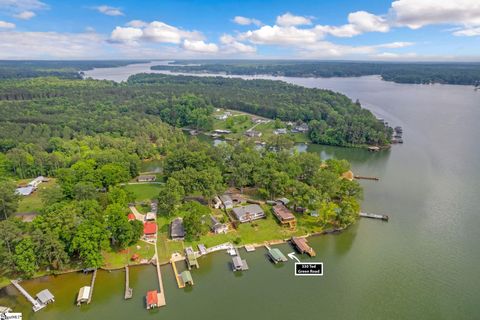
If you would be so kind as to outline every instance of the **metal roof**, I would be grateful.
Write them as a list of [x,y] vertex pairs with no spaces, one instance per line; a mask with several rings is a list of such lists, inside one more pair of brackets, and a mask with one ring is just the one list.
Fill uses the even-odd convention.
[[270,250],[269,249],[269,253],[274,260],[279,261],[287,261],[287,259],[279,249],[275,248],[274,248]]
[[25,187],[20,187],[15,190],[15,193],[19,195],[26,196],[30,195],[35,189],[36,188],[32,186],[29,186]]
[[182,280],[184,283],[188,283],[188,282],[192,283],[193,281],[191,274],[188,270],[181,272],[181,276]]
[[185,232],[182,218],[178,218],[180,217],[176,218],[171,222],[170,229],[171,238],[172,237],[183,237],[185,236]]
[[43,290],[37,294],[37,297],[40,302],[44,304],[48,303],[49,302],[54,299],[54,297],[52,293],[47,289],[45,289]]
[[233,212],[238,219],[241,220],[245,220],[242,218],[248,215],[252,215],[263,214],[264,212],[260,206],[256,204],[251,204],[246,206],[233,208]]

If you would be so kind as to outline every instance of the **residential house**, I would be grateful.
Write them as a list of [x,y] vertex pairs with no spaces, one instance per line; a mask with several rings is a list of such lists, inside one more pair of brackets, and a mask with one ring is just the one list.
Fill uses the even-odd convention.
[[216,234],[225,233],[227,233],[228,229],[228,228],[227,224],[220,223],[214,216],[210,216],[211,223],[210,226],[211,230]]
[[253,130],[249,130],[245,132],[245,135],[248,137],[260,137],[262,136],[262,132],[257,131]]
[[157,226],[156,222],[145,222],[144,225],[144,238],[149,239],[153,239],[156,237],[157,231]]
[[293,133],[304,133],[308,132],[309,128],[309,127],[306,123],[302,123],[299,125],[295,126],[292,130]]
[[185,236],[185,231],[182,218],[178,217],[171,222],[170,227],[170,236],[172,240],[184,240]]
[[284,205],[282,204],[278,204],[274,206],[273,207],[273,212],[281,224],[285,226],[288,225],[290,229],[294,229],[296,226],[296,219],[292,212]]
[[246,222],[255,220],[260,219],[265,217],[265,214],[263,210],[259,205],[255,204],[251,204],[245,206],[233,208],[233,213],[236,219],[241,222]]
[[31,186],[25,186],[27,187],[22,187],[16,188],[15,192],[17,195],[26,196],[30,195],[31,194],[35,191],[35,187]]
[[156,176],[154,175],[140,175],[139,177],[138,175],[137,181],[140,182],[152,182],[156,180]]
[[278,135],[283,134],[287,134],[287,129],[285,128],[279,128],[281,129],[276,129],[274,130],[274,134]]
[[156,219],[156,214],[152,212],[148,212],[145,217],[145,220],[148,221],[155,221]]
[[232,209],[233,207],[233,201],[231,197],[229,195],[225,194],[219,197],[223,204],[224,209]]

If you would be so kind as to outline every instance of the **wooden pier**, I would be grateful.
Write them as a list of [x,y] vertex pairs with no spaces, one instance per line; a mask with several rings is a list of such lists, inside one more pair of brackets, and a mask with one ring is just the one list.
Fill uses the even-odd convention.
[[18,280],[11,280],[11,282],[24,297],[32,304],[32,308],[34,312],[36,312],[46,307],[46,304],[41,303],[41,302],[36,299],[35,299],[20,285]]
[[314,250],[307,244],[307,242],[306,238],[300,237],[292,237],[291,241],[294,246],[301,254],[306,253],[310,256],[312,257],[316,256],[316,254]]
[[369,180],[378,181],[381,180],[377,177],[363,176],[355,175],[354,178],[356,179]]
[[127,266],[125,266],[125,271],[126,275],[125,282],[125,293],[124,298],[125,300],[130,299],[132,298],[133,294],[133,289],[129,287],[129,267]]
[[165,306],[166,304],[164,289],[163,285],[163,281],[162,279],[160,265],[158,257],[158,250],[156,242],[155,245],[155,256],[156,264],[155,262],[157,274],[159,287],[160,291],[158,294],[158,302],[157,307]]
[[187,284],[192,285],[194,284],[189,271],[183,271],[182,273],[178,273],[174,259],[171,259],[170,262],[171,263],[174,274],[177,284],[178,288],[183,289],[181,288],[185,288]]
[[90,303],[92,299],[94,287],[95,282],[97,273],[97,269],[94,269],[92,277],[90,287],[89,297],[87,301],[87,304],[91,304]]
[[385,221],[389,221],[389,216],[387,215],[374,214],[362,212],[359,213],[360,217],[363,217],[375,219],[379,219]]

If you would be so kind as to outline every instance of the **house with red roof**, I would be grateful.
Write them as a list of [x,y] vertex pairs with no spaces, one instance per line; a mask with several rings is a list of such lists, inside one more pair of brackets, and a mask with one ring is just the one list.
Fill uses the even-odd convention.
[[129,213],[127,217],[128,219],[128,221],[132,221],[136,219],[135,215],[133,213]]
[[156,237],[157,230],[157,226],[156,222],[145,222],[144,225],[144,237],[148,239],[151,239]]

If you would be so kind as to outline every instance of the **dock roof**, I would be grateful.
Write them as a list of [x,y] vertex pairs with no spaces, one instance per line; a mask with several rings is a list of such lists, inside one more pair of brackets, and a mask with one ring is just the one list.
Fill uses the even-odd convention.
[[41,303],[46,304],[51,301],[54,300],[54,296],[53,295],[48,289],[44,289],[37,294],[37,298]]
[[274,248],[270,250],[269,249],[269,253],[274,260],[279,261],[287,261],[287,259],[279,249],[275,248]]
[[149,291],[147,292],[147,296],[146,301],[147,299],[147,305],[158,305],[158,293],[155,289],[154,291]]
[[77,299],[77,301],[87,301],[90,295],[91,286],[85,286],[81,288],[80,288]]
[[193,279],[191,274],[188,270],[184,270],[186,271],[181,272],[181,276],[182,280],[185,284],[188,283],[193,283]]

